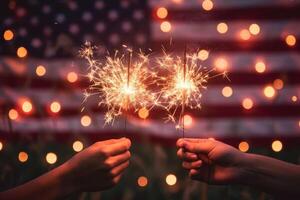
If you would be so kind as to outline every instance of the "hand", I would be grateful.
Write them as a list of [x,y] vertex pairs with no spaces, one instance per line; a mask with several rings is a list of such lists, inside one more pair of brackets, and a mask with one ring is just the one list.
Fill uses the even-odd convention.
[[91,191],[95,191],[107,189],[113,186],[118,183],[124,171],[129,165],[130,154],[129,149],[131,145],[130,139],[122,138],[120,139],[113,139],[94,143],[94,144],[87,148],[83,151],[75,155],[75,156],[65,163],[63,167],[67,169],[67,175],[63,177],[67,180],[67,182],[74,188],[72,189],[78,192]]
[[223,184],[238,183],[242,178],[242,173],[241,169],[240,169],[244,153],[241,152],[233,147],[218,141],[213,140],[209,139],[180,139],[176,142],[179,149],[177,153],[178,157],[183,160],[182,167],[189,170],[189,174],[192,179],[203,181],[213,184]]

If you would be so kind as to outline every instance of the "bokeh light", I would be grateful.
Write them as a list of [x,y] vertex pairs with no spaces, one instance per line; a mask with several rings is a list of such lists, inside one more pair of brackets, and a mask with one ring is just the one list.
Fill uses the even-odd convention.
[[171,23],[167,21],[165,21],[161,23],[160,28],[162,32],[170,32],[171,30]]
[[50,108],[51,112],[56,113],[57,113],[61,110],[61,106],[59,102],[58,101],[54,101],[50,104]]
[[5,30],[5,33],[4,31],[3,36],[4,40],[9,41],[13,39],[14,35],[13,31],[8,29],[9,30]]
[[0,152],[3,148],[3,144],[0,140]]
[[139,109],[138,114],[138,116],[142,119],[146,119],[149,115],[149,110],[147,108],[143,107],[144,108]]
[[46,73],[46,68],[42,65],[38,65],[36,68],[36,74],[39,76],[44,76]]
[[23,112],[28,113],[30,113],[31,112],[33,108],[32,104],[29,100],[25,100],[22,104],[22,108]]
[[289,46],[294,46],[296,43],[296,37],[293,35],[287,35],[285,39],[286,44]]
[[262,73],[265,72],[266,68],[266,66],[264,62],[263,61],[259,61],[258,62],[257,61],[255,65],[255,69],[258,73]]
[[18,160],[21,162],[26,162],[27,161],[29,157],[27,153],[23,151],[19,152],[18,156]]
[[279,90],[283,88],[284,86],[284,82],[280,79],[276,79],[275,81],[274,79],[273,85],[275,89]]
[[79,152],[83,150],[84,146],[82,142],[78,140],[76,141],[74,141],[72,146],[74,151],[77,152]]
[[242,29],[244,30],[241,30],[239,34],[241,39],[244,40],[249,40],[251,38],[251,34],[250,33],[247,29]]
[[23,58],[27,56],[27,49],[24,47],[19,47],[17,50],[17,55],[19,58]]
[[168,185],[171,186],[175,185],[177,181],[177,177],[173,174],[169,174],[167,175],[165,180]]
[[77,81],[78,80],[78,76],[76,72],[69,72],[67,75],[67,80],[71,83],[73,83]]
[[278,140],[276,140],[272,142],[272,150],[275,152],[280,152],[282,150],[283,146],[282,142]]
[[233,92],[232,88],[228,86],[225,86],[222,90],[222,94],[224,97],[228,97],[232,96]]
[[214,5],[212,1],[210,0],[204,0],[202,3],[202,8],[207,11],[208,11],[212,10]]
[[199,51],[198,54],[198,58],[203,61],[208,59],[209,55],[209,51],[208,51],[204,49],[203,49]]
[[245,152],[247,152],[249,150],[249,146],[248,142],[244,141],[240,142],[238,147],[240,151]]
[[15,109],[10,109],[8,113],[9,119],[12,120],[16,120],[17,119],[19,115],[17,110]]
[[137,182],[138,186],[142,187],[146,187],[148,183],[148,181],[147,177],[143,176],[139,176],[141,177],[138,177]]
[[87,115],[85,115],[81,117],[81,125],[85,127],[90,126],[91,122],[91,117]]
[[168,14],[168,10],[164,7],[161,7],[157,9],[156,14],[158,18],[162,19],[166,18]]
[[294,103],[295,102],[298,100],[297,95],[296,97],[295,95],[291,97],[291,99]]
[[218,71],[227,71],[228,67],[228,61],[226,59],[221,57],[222,58],[217,58],[214,63],[215,67]]
[[228,27],[226,23],[222,22],[217,25],[217,30],[220,34],[224,34],[228,31]]
[[260,26],[257,24],[251,24],[249,27],[249,32],[253,35],[258,35],[260,32]]
[[47,163],[52,164],[56,163],[57,159],[57,155],[55,153],[51,152],[50,152],[46,154],[46,159]]
[[244,100],[243,98],[242,105],[244,108],[244,109],[249,110],[253,107],[254,104],[252,99],[250,98],[245,98]]
[[191,127],[193,124],[193,120],[192,116],[191,116],[187,114],[186,115],[185,114],[183,118],[185,127]]
[[266,86],[263,91],[265,96],[268,98],[273,98],[275,96],[276,92],[276,91],[273,87],[269,85],[270,86]]

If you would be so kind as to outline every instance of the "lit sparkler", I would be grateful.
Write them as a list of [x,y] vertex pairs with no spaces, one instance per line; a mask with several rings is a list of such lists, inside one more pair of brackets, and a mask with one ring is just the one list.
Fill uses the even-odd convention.
[[141,52],[137,53],[135,61],[132,61],[133,51],[125,46],[127,53],[121,53],[116,50],[113,56],[107,55],[103,64],[94,58],[94,51],[96,47],[92,47],[90,43],[86,43],[80,52],[80,55],[88,61],[89,65],[89,70],[88,77],[91,84],[89,88],[85,93],[85,100],[92,95],[97,95],[99,100],[98,105],[106,107],[107,111],[105,115],[105,124],[113,123],[115,118],[122,115],[126,115],[129,110],[133,110],[135,112],[144,107],[148,109],[152,108],[157,100],[157,95],[149,90],[148,88],[151,84],[155,84],[156,72],[151,72],[148,68],[148,56]]

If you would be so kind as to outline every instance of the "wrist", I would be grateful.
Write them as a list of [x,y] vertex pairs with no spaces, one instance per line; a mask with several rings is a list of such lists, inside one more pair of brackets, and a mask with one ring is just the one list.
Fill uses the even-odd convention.
[[80,190],[79,184],[74,180],[74,175],[72,172],[71,166],[70,166],[68,162],[65,163],[58,167],[59,173],[59,180],[60,188],[62,188],[62,192],[64,195],[65,196],[79,192]]
[[238,167],[239,165],[240,173],[239,184],[248,185],[252,182],[251,180],[256,177],[252,167],[253,163],[255,163],[255,159],[252,154],[245,153],[241,153],[241,157],[239,158],[239,162]]

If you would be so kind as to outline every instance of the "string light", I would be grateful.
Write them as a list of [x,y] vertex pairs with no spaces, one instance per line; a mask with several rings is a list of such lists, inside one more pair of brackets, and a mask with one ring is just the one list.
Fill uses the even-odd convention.
[[47,163],[52,164],[56,163],[57,159],[57,155],[55,153],[51,152],[50,152],[46,154],[46,159]]
[[224,34],[228,31],[228,27],[226,23],[222,22],[217,25],[217,30],[220,34]]
[[138,116],[142,119],[146,119],[149,115],[149,110],[147,108],[143,107],[144,108],[139,109],[138,114]]
[[208,51],[204,49],[203,49],[199,51],[198,54],[198,58],[203,61],[204,61],[205,59],[206,61],[209,56],[209,51]]
[[175,185],[177,181],[177,177],[173,174],[169,174],[167,175],[165,180],[168,185],[171,186]]
[[74,141],[73,146],[72,144],[73,149],[75,152],[79,152],[83,150],[84,146],[82,142],[77,140],[78,141]]
[[272,142],[272,148],[274,152],[280,152],[282,150],[283,146],[282,142],[278,140],[276,140]]
[[273,85],[275,89],[280,90],[283,88],[284,84],[284,82],[280,79],[276,79],[275,81],[274,79]]
[[250,32],[246,29],[244,29],[240,31],[240,35],[239,33],[241,39],[244,40],[249,40],[251,36]]
[[91,122],[91,117],[87,116],[89,115],[85,115],[81,117],[81,125],[85,127],[90,126]]
[[228,61],[224,58],[220,57],[222,58],[217,58],[214,63],[215,66],[218,71],[227,71],[228,65]]
[[40,65],[39,64],[36,68],[36,74],[39,76],[44,76],[46,73],[46,68],[44,66]]
[[212,10],[214,5],[212,1],[210,0],[204,0],[202,3],[202,8],[207,11],[208,11]]
[[264,89],[264,95],[268,98],[273,98],[274,97],[276,93],[275,89],[271,86],[266,86]]
[[23,58],[27,56],[27,49],[24,47],[19,47],[17,50],[17,55],[19,58]]
[[57,101],[55,101],[50,104],[50,108],[51,112],[56,113],[57,113],[61,110],[61,106],[59,102]]
[[28,155],[26,152],[21,151],[20,153],[19,151],[18,157],[19,161],[23,163],[27,161],[29,156]]
[[158,8],[156,13],[158,18],[163,19],[165,19],[166,18],[168,14],[168,10],[164,7],[159,7],[161,8]]
[[160,28],[162,32],[170,32],[171,30],[171,23],[167,21],[165,21],[161,23]]
[[222,93],[224,97],[228,97],[232,96],[233,92],[232,88],[228,86],[226,86],[222,89]]
[[9,119],[14,120],[16,120],[17,119],[19,115],[17,110],[13,109],[10,109],[8,113]]
[[148,181],[147,177],[143,176],[139,176],[141,177],[138,177],[137,182],[138,186],[142,187],[146,187],[148,183]]
[[257,24],[252,24],[249,26],[249,30],[252,35],[258,35],[260,32],[260,26]]
[[249,144],[245,141],[243,141],[239,143],[239,150],[243,152],[247,152],[249,149]]
[[71,83],[73,83],[77,81],[78,80],[78,76],[77,73],[73,72],[69,72],[67,75],[67,80]]
[[266,68],[266,66],[264,62],[260,61],[255,64],[255,70],[259,73],[261,73],[265,72]]
[[285,39],[286,44],[289,46],[294,46],[296,43],[296,37],[293,35],[287,35]]
[[14,35],[14,33],[10,30],[8,29],[7,31],[6,29],[3,35],[4,40],[9,41],[13,39]]
[[33,108],[32,104],[29,100],[25,100],[22,105],[22,108],[23,112],[28,113],[30,113],[31,112]]
[[185,126],[186,127],[191,127],[193,124],[193,120],[192,116],[186,114],[186,116],[185,114],[183,118]]
[[0,140],[0,152],[3,148],[3,144]]
[[295,96],[292,96],[291,100],[294,102],[296,102],[298,100],[297,96],[293,95]]
[[250,110],[253,106],[254,105],[253,100],[249,98],[245,98],[244,100],[243,98],[242,105],[246,110]]

